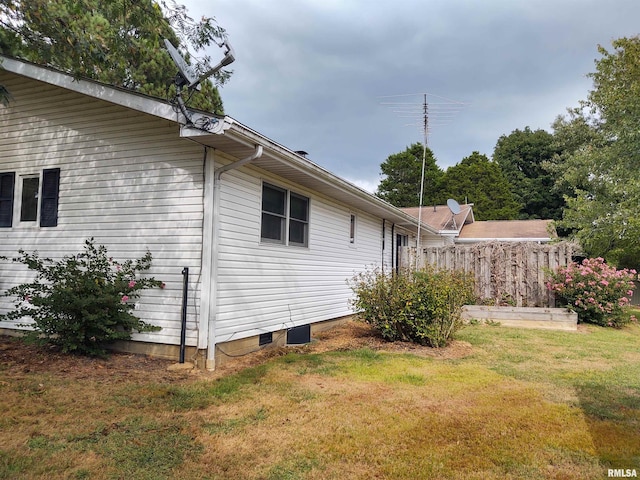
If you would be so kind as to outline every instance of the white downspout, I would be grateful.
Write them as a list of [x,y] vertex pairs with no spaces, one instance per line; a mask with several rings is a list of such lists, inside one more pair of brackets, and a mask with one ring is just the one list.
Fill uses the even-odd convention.
[[207,349],[209,322],[209,315],[211,302],[212,264],[213,223],[213,210],[214,204],[213,200],[214,184],[214,160],[213,156],[208,154],[210,151],[208,147],[204,147],[204,163],[203,167],[204,177],[203,212],[202,253],[201,276],[201,288],[200,311],[198,339],[197,351],[202,351]]
[[[208,309],[206,317],[208,323],[207,334],[207,354],[205,364],[207,370],[215,370],[215,357],[216,335],[215,327],[217,310],[218,256],[218,251],[220,220],[220,185],[221,175],[226,172],[240,167],[262,156],[263,148],[261,145],[256,145],[255,150],[253,154],[245,158],[224,166],[214,171],[215,158],[211,160],[212,192],[213,207],[212,210],[212,224],[210,257],[210,276],[208,288]],[[209,174],[209,169],[204,170]]]
[[216,180],[220,180],[221,175],[225,172],[231,170],[236,169],[262,156],[263,151],[263,147],[261,145],[257,145],[253,154],[245,158],[224,166],[220,168],[216,171]]

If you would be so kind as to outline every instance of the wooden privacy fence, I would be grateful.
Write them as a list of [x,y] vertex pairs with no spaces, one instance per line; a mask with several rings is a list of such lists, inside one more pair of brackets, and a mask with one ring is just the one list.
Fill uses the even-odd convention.
[[[572,256],[579,251],[575,243],[563,242],[548,244],[539,244],[535,242],[487,242],[468,245],[454,245],[439,247],[428,247],[423,249],[423,256],[418,263],[419,266],[432,265],[439,269],[460,270],[474,273],[476,293],[481,299],[489,300],[496,305],[510,305],[520,307],[554,307],[554,296],[546,289],[547,270],[554,270],[559,266],[565,266],[572,261]],[[400,266],[415,268],[415,248],[404,247],[400,254]]]

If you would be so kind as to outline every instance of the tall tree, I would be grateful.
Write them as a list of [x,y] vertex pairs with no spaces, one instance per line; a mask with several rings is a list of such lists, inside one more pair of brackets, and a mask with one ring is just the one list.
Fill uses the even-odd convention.
[[490,161],[486,156],[474,151],[471,155],[465,158],[458,164],[447,169],[442,184],[442,193],[449,197],[460,201],[464,199],[474,204],[473,210],[475,218],[479,220],[505,220],[517,218],[519,209],[519,205],[514,198],[510,185],[497,163]]
[[613,41],[614,50],[610,52],[600,45],[598,49],[602,57],[595,62],[596,71],[589,75],[593,80],[593,88],[580,108],[570,110],[568,118],[559,118],[554,125],[557,138],[572,146],[571,153],[552,163],[553,168],[561,175],[560,181],[572,187],[573,193],[567,200],[567,206],[561,225],[576,230],[578,239],[586,253],[591,256],[602,256],[610,262],[622,267],[640,268],[640,145],[640,36],[628,38],[621,38]]
[[[204,17],[198,23],[188,16],[186,8],[172,1],[140,0],[4,0],[0,5],[0,53],[25,59],[40,64],[51,66],[79,77],[85,77],[159,97],[170,96],[176,69],[164,47],[163,39],[167,38],[180,49],[188,60],[190,49],[196,52],[223,39],[226,32],[213,19]],[[211,80],[202,84],[202,91],[193,95],[190,105],[215,113],[223,113],[223,107],[217,90]],[[204,71],[210,67],[210,58],[205,57],[198,63]],[[222,82],[229,76],[227,71],[217,78]]]
[[535,218],[560,220],[565,202],[562,193],[554,187],[556,178],[551,172],[544,168],[544,164],[552,159],[558,152],[554,143],[552,134],[541,129],[533,131],[528,127],[523,130],[516,129],[509,135],[503,135],[498,140],[493,153],[493,159],[500,167],[511,185],[513,194],[520,205],[520,218],[524,219]]
[[[406,148],[403,152],[390,155],[381,165],[381,173],[384,177],[381,181],[376,192],[377,196],[398,207],[412,207],[420,205],[420,196],[423,155],[423,144],[416,143]],[[440,183],[444,173],[437,164],[431,150],[427,147],[425,158],[424,189],[422,205],[432,205],[438,202]]]

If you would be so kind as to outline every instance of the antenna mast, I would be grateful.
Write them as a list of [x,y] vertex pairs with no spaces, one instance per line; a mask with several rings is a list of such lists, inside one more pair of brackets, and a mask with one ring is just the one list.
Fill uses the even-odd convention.
[[[426,93],[419,94],[407,94],[382,97],[383,98],[414,97],[418,95],[422,95],[422,104],[406,102],[383,102],[382,104],[392,109],[393,113],[400,117],[410,118],[414,118],[414,123],[405,124],[405,126],[418,126],[423,136],[423,153],[419,200],[417,238],[416,268],[419,267],[421,244],[422,210],[424,191],[426,160],[426,152],[428,144],[428,136],[432,126],[443,126],[448,124],[458,112],[469,104]],[[429,123],[430,105],[427,100],[428,95],[436,97],[442,101],[431,103],[432,108],[431,113],[436,122]]]
[[423,103],[423,156],[422,160],[421,183],[420,189],[419,202],[417,235],[416,270],[419,266],[420,254],[421,248],[421,236],[422,214],[424,187],[426,157],[426,153],[428,137],[428,109],[427,96],[425,92]]

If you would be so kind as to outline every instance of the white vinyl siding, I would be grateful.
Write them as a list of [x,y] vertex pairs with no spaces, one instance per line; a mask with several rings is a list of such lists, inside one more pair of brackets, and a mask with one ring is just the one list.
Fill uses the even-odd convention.
[[[0,172],[16,172],[16,179],[49,168],[60,168],[58,224],[55,228],[0,228],[0,255],[15,257],[19,248],[29,251],[37,250],[44,257],[60,258],[80,251],[86,238],[95,237],[96,243],[106,245],[110,255],[119,260],[140,258],[149,249],[153,256],[151,275],[166,283],[165,290],[155,289],[144,293],[135,312],[141,319],[162,327],[160,332],[133,335],[136,339],[159,343],[178,344],[180,335],[183,268],[190,267],[190,279],[187,344],[196,345],[203,216],[203,148],[178,137],[178,127],[173,123],[0,71],[0,83],[6,86],[14,98],[8,107],[0,108]],[[33,276],[19,264],[1,262],[0,292]],[[12,299],[0,298],[0,312],[7,312]],[[9,328],[13,325],[0,323],[0,327]]]
[[[224,174],[221,181],[220,208],[221,212],[218,249],[218,273],[216,317],[216,342],[223,342],[299,325],[332,319],[353,313],[349,303],[352,293],[346,281],[356,273],[381,262],[382,220],[358,211],[358,242],[355,248],[350,244],[349,233],[352,209],[294,184],[289,184],[254,167],[245,167]],[[296,248],[261,241],[262,189],[263,181],[309,198],[308,248]],[[387,236],[391,230],[388,222]]]

